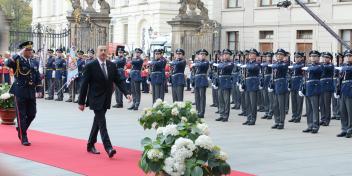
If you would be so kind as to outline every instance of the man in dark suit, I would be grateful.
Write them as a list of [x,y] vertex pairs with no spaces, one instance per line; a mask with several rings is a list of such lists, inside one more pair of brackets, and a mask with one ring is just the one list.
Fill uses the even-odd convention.
[[117,70],[116,65],[107,59],[107,50],[106,46],[99,46],[97,52],[98,58],[90,63],[86,65],[83,73],[83,77],[78,104],[79,104],[79,109],[83,112],[85,105],[90,107],[90,109],[94,111],[95,115],[93,124],[87,146],[87,151],[94,154],[101,154],[96,149],[94,145],[97,141],[97,135],[99,130],[106,151],[109,157],[113,157],[116,152],[112,147],[107,130],[106,125],[106,121],[105,116],[107,109],[110,109],[111,104],[111,100],[114,89],[113,82],[126,97],[130,102],[132,97],[126,87],[125,82],[120,79],[118,73],[115,71]]

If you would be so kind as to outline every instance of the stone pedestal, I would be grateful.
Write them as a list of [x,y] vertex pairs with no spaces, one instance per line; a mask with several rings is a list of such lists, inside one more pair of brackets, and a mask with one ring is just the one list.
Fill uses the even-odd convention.
[[206,49],[210,54],[214,48],[213,33],[214,29],[209,22],[211,21],[204,20],[201,16],[197,15],[195,16],[188,16],[182,17],[178,16],[171,21],[168,21],[168,23],[172,28],[172,49],[181,48],[185,49],[186,55],[185,53],[186,58],[190,58],[195,51],[202,48]]
[[71,45],[77,48],[86,52],[90,48],[96,50],[97,46],[102,45],[108,45],[109,29],[111,18],[109,14],[93,13],[89,13],[85,12],[81,14],[80,22],[79,20],[78,22],[74,16],[68,16],[67,18],[69,22],[69,28],[71,31],[70,39]]
[[9,39],[10,33],[10,27],[13,20],[13,18],[10,18],[2,14],[4,13],[0,10],[0,20],[2,25],[0,27],[0,53],[2,54],[9,49],[9,45],[10,41]]

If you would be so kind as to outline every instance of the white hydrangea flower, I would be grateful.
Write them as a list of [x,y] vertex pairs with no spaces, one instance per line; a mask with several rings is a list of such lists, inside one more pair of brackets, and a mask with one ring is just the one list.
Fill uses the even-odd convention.
[[161,99],[157,99],[155,103],[153,104],[153,108],[155,108],[163,104],[163,101]]
[[203,135],[202,135],[198,137],[195,142],[195,145],[200,147],[211,151],[213,149],[214,145],[212,140],[209,136]]
[[156,128],[158,124],[155,122],[153,122],[152,127],[153,129],[157,129]]
[[164,164],[163,170],[168,174],[172,176],[180,176],[184,175],[186,168],[184,161],[182,162],[176,161],[173,157],[169,157],[165,159]]
[[152,112],[149,108],[145,114],[147,116],[151,116],[152,114]]
[[172,156],[176,159],[180,161],[183,161],[184,159],[192,157],[193,153],[193,152],[196,148],[192,140],[184,138],[178,138],[175,142],[175,143],[171,148],[171,153],[170,151],[171,156]]
[[147,157],[152,160],[156,160],[163,159],[164,155],[162,151],[158,149],[152,149],[147,152]]
[[179,114],[179,110],[175,107],[174,107],[171,112],[172,115],[177,116]]
[[209,135],[209,128],[207,124],[203,123],[199,123],[195,126],[201,131],[201,133],[205,135]]
[[157,135],[162,134],[163,134],[163,132],[165,128],[166,127],[159,127],[156,131]]
[[158,116],[159,115],[163,115],[162,111],[158,110],[160,111],[157,111]]
[[197,113],[196,109],[192,108],[190,111],[191,114],[197,114]]
[[177,128],[177,125],[171,124],[172,125],[167,125],[163,130],[163,135],[166,136],[170,135],[175,136],[176,136],[180,133],[179,132]]
[[217,158],[224,161],[228,160],[229,156],[228,158],[228,154],[222,151],[220,151],[219,155],[216,156],[216,158]]
[[181,122],[185,122],[183,123],[188,122],[188,119],[186,117],[182,116],[181,118]]
[[0,99],[6,100],[7,99],[11,98],[11,94],[7,92],[7,93],[2,94],[0,97]]

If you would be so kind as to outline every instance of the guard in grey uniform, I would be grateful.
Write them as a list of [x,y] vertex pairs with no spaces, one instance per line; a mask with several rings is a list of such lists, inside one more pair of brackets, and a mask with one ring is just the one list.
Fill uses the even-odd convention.
[[129,79],[126,80],[126,82],[130,82],[131,84],[131,90],[133,98],[133,104],[127,109],[132,110],[138,110],[140,104],[141,92],[141,80],[142,82],[141,73],[143,63],[143,59],[141,57],[142,52],[143,54],[143,50],[139,48],[136,48],[135,51],[136,57],[132,59],[131,65],[132,63],[132,70],[131,68]]
[[183,49],[179,48],[175,51],[176,56],[175,54],[176,59],[171,62],[172,72],[171,76],[172,92],[173,102],[182,102],[184,98],[184,89],[186,81],[185,78],[185,74],[184,74],[186,66],[186,61],[184,58],[185,52]]
[[192,64],[192,70],[194,67],[195,71],[194,82],[195,83],[194,94],[195,92],[196,109],[198,113],[199,118],[204,118],[205,109],[206,101],[206,90],[208,86],[208,80],[207,75],[209,68],[209,63],[206,58],[208,55],[208,51],[204,49],[200,49],[202,50],[197,51],[198,61]]
[[[217,69],[219,69],[213,65],[218,63],[220,60],[220,51],[214,51],[214,62],[210,62],[211,68],[210,72],[209,73],[209,79],[212,83],[212,85],[216,84],[216,82],[218,78],[218,73]],[[219,100],[218,89],[214,86],[212,86],[212,96],[213,104],[209,106],[212,107],[218,107],[219,110],[218,104],[219,106]],[[219,113],[219,111],[216,111],[216,113]]]
[[324,62],[322,65],[323,71],[323,73],[321,79],[321,91],[320,106],[321,118],[320,125],[325,126],[329,126],[329,125],[331,118],[331,104],[332,96],[335,90],[334,89],[333,79],[334,75],[334,66],[332,63],[333,56],[331,53],[327,52],[323,52],[321,57],[323,58]]
[[323,70],[320,64],[319,64],[321,52],[314,50],[309,53],[311,63],[312,64],[307,67],[301,68],[306,71],[305,78],[305,79],[299,93],[300,96],[305,96],[307,101],[306,105],[307,119],[308,128],[302,131],[305,133],[311,132],[312,134],[318,133],[320,125],[319,124],[319,101],[321,93],[321,85],[320,81],[323,71]]
[[[340,99],[333,97],[332,104],[332,119],[340,120],[341,119],[340,113]],[[336,67],[340,67],[343,63],[344,59],[343,59],[344,57],[342,53],[336,53],[335,56],[337,64]],[[340,76],[340,71],[337,69],[335,69],[334,74],[334,84],[336,88],[336,86]],[[336,89],[335,90],[336,92]]]
[[[242,112],[237,116],[247,116],[248,112],[247,113],[248,100],[246,100],[245,83],[245,77],[247,73],[245,68],[241,67],[241,72],[238,84],[239,89],[241,93],[241,98]],[[249,50],[245,50],[244,54],[242,58],[241,64],[238,66],[241,66],[247,64],[249,56]]]
[[[117,72],[121,81],[126,81],[126,78],[124,72],[124,68],[127,62],[125,57],[124,56],[125,52],[124,47],[120,47],[118,46],[116,50],[116,58],[114,58],[113,63],[115,63],[117,67]],[[123,108],[123,94],[117,86],[115,89],[115,93],[116,105],[112,106],[115,108]]]
[[237,85],[237,84],[239,81],[240,77],[240,73],[241,69],[239,65],[240,65],[240,57],[244,54],[240,51],[238,52],[237,52],[233,62],[234,62],[234,66],[232,74],[232,80],[233,84],[232,91],[232,101],[234,102],[234,106],[230,109],[240,109],[241,105],[241,94]]
[[231,61],[231,57],[232,53],[230,49],[224,49],[222,55],[223,53],[223,59],[221,63],[214,66],[218,67],[219,73],[218,78],[217,85],[219,92],[219,111],[220,117],[215,121],[218,121],[227,122],[229,117],[230,109],[230,101],[231,91],[233,84],[232,73],[234,65],[233,61]]
[[164,95],[165,91],[164,84],[165,77],[164,70],[166,64],[166,60],[165,59],[161,59],[162,54],[162,50],[158,49],[155,49],[154,51],[154,55],[155,57],[153,61],[149,61],[150,75],[149,80],[150,84],[151,82],[152,88],[153,104],[157,99],[161,99],[164,100]]
[[341,133],[337,135],[337,137],[341,137],[345,136],[347,138],[351,138],[352,136],[352,90],[351,92],[352,86],[352,50],[346,50],[344,53],[345,60],[346,58],[348,62],[340,67],[337,67],[340,73],[340,76],[337,85],[335,96],[335,98],[340,98],[341,123],[342,127],[342,131]]
[[263,95],[264,106],[264,110],[265,114],[261,119],[268,119],[268,120],[272,119],[273,113],[274,98],[274,94],[273,92],[269,92],[268,90],[272,75],[272,68],[268,66],[271,65],[273,63],[272,61],[274,54],[273,52],[266,52],[264,53],[265,59],[265,63],[264,61],[261,65],[263,77],[263,89],[261,90]]

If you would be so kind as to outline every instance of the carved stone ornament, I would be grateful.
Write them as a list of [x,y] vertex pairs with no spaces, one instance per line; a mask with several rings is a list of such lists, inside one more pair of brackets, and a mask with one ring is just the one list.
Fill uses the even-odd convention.
[[[200,16],[204,19],[209,19],[208,14],[208,10],[205,6],[203,2],[200,0],[180,0],[179,4],[181,4],[181,7],[179,8],[179,12],[178,16],[180,17],[184,17],[189,16],[187,17],[197,16],[196,9],[198,8],[200,11],[199,17]],[[187,12],[188,8],[190,10]]]

